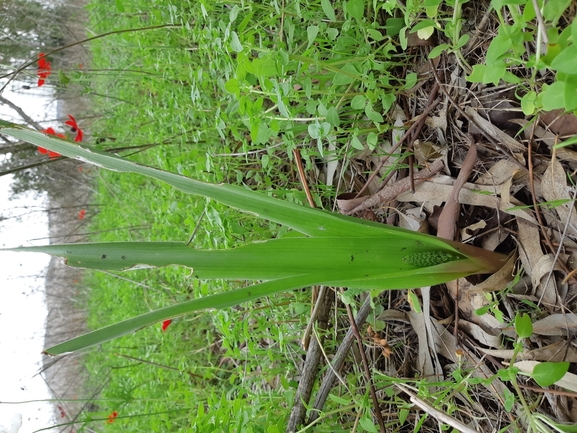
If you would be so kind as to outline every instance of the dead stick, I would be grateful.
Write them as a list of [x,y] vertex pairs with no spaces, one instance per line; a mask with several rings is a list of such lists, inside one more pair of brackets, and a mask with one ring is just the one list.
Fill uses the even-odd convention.
[[[307,352],[295,398],[295,401],[286,428],[287,433],[294,432],[298,426],[304,423],[306,412],[305,403],[309,402],[317,373],[321,355],[321,343],[317,338],[313,338],[309,345],[308,341],[307,332],[310,331],[314,321],[318,321],[318,325],[320,329],[327,329],[332,297],[328,295],[330,292],[323,287],[317,300],[308,326],[303,339]],[[311,208],[316,207],[308,186],[305,175],[300,153],[299,149],[294,149],[293,152],[301,181]]]
[[[444,207],[439,218],[437,236],[444,239],[455,240],[460,206],[458,198],[460,191],[468,179],[476,163],[477,155],[476,144],[470,136],[470,146],[458,176],[453,186],[451,194]],[[458,304],[459,292],[459,281],[455,280],[447,283],[447,288],[455,302],[454,336],[458,346],[460,341],[458,330],[459,316],[459,308]]]
[[308,201],[311,208],[316,208],[316,206],[309,188],[306,178],[303,166],[299,149],[294,149],[293,152],[297,166],[298,171],[302,186]]
[[[386,432],[379,404],[368,363],[365,352],[362,339],[353,315],[352,310],[349,304],[345,304],[346,306],[347,312],[353,333],[356,339],[364,370],[365,375],[369,389],[370,394],[373,401],[375,416],[379,425],[381,433],[386,433]],[[369,299],[371,296],[369,293]]]
[[471,138],[469,149],[458,176],[454,184],[450,195],[444,206],[438,221],[438,228],[437,237],[451,240],[455,240],[460,205],[458,197],[462,188],[467,181],[476,163],[477,155],[476,145]]
[[[305,422],[306,408],[305,404],[309,402],[317,373],[322,352],[321,347],[321,343],[317,338],[313,338],[308,348],[299,383],[296,393],[293,407],[286,428],[287,433],[296,431],[296,428]],[[320,304],[317,318],[319,329],[326,329],[328,325],[328,320],[331,308],[332,297],[329,290],[325,290],[325,296],[317,301]]]
[[[317,393],[313,408],[307,424],[314,422],[318,417],[320,412],[324,406],[334,382],[343,365],[353,342],[354,336],[352,328],[350,328],[340,344],[339,348],[334,356],[331,368],[327,370],[327,373],[322,382]],[[357,326],[361,326],[365,321],[372,309],[371,304],[371,296],[367,296],[365,301],[359,310],[355,321]]]
[[[392,185],[386,187],[374,195],[369,197],[351,211],[346,213],[349,215],[392,200],[402,193],[409,190],[411,181],[409,178],[405,178]],[[443,169],[444,165],[441,159],[438,159],[431,164],[426,168],[420,171],[414,175],[415,185],[428,179]]]

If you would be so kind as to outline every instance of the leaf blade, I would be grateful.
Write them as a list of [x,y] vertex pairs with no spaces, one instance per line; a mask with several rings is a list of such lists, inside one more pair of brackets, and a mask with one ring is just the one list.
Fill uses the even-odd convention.
[[54,356],[85,349],[129,334],[147,326],[182,315],[208,308],[222,309],[265,296],[294,288],[315,284],[309,275],[299,275],[281,280],[275,280],[244,288],[204,297],[155,310],[99,329],[69,340],[63,343],[45,349],[43,353]]
[[354,236],[374,236],[387,233],[398,235],[419,237],[426,236],[401,229],[328,212],[297,205],[271,197],[265,194],[233,185],[223,184],[215,185],[139,164],[112,154],[103,152],[97,149],[70,143],[38,132],[25,129],[1,128],[2,133],[57,152],[68,157],[79,159],[113,171],[138,173],[165,182],[186,193],[201,195],[215,200],[227,205],[275,222],[285,225],[309,236],[333,236],[337,235]]

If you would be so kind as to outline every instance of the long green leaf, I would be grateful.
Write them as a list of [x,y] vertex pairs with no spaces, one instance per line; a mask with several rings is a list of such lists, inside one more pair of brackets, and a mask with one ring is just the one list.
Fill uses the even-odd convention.
[[103,152],[88,146],[83,147],[57,138],[23,128],[0,128],[2,133],[54,151],[66,156],[79,159],[115,171],[139,173],[167,183],[186,193],[201,195],[272,221],[280,223],[309,236],[324,237],[377,237],[389,240],[397,238],[407,241],[411,240],[425,244],[429,248],[445,250],[448,245],[478,263],[485,272],[493,272],[499,269],[505,258],[501,255],[474,247],[399,228],[305,207],[279,200],[264,194],[236,186],[223,184],[214,185],[138,164],[115,155]]
[[51,150],[71,158],[79,159],[114,171],[139,173],[167,183],[186,193],[201,195],[238,209],[252,213],[258,216],[287,226],[310,236],[374,236],[377,229],[382,235],[385,231],[397,237],[402,233],[404,237],[419,235],[407,230],[379,225],[371,222],[297,205],[271,197],[265,194],[233,185],[223,184],[218,185],[207,183],[139,164],[109,153],[84,145],[80,146],[61,139],[27,129],[1,128],[2,133]]
[[285,225],[308,236],[300,238],[285,238],[252,244],[232,250],[212,251],[195,250],[180,243],[126,243],[56,245],[12,249],[16,251],[37,251],[66,257],[69,265],[102,269],[132,269],[145,266],[160,266],[175,264],[192,267],[194,278],[227,278],[261,280],[267,281],[247,288],[194,300],[162,309],[133,318],[90,333],[49,349],[46,353],[55,354],[81,349],[112,339],[168,318],[206,308],[223,308],[282,291],[321,283],[363,290],[402,288],[436,284],[471,274],[496,271],[506,261],[504,256],[477,248],[405,230],[299,206],[275,199],[267,195],[231,185],[213,185],[142,165],[86,146],[81,147],[59,139],[21,128],[0,128],[3,133],[73,158],[77,158],[112,170],[139,173],[165,182],[187,193],[198,194]]
[[[478,264],[446,245],[444,250],[434,249],[419,241],[406,241],[396,238],[386,241],[379,238],[320,238],[311,237],[279,239],[255,243],[229,250],[198,250],[177,242],[121,242],[56,245],[15,248],[14,251],[42,252],[67,258],[67,265],[94,269],[121,270],[171,265],[182,265],[192,269],[191,277],[203,279],[226,279],[271,280],[303,274],[314,275],[314,279],[323,284],[343,286],[353,289],[397,289],[437,284],[484,270]],[[318,281],[319,274],[326,275],[324,280]]]
[[159,309],[113,324],[83,335],[46,349],[44,353],[48,355],[57,355],[84,349],[131,333],[164,320],[208,308],[221,309],[233,306],[269,295],[289,290],[308,286],[311,279],[309,275],[299,275],[283,279],[270,281],[248,287],[193,300]]

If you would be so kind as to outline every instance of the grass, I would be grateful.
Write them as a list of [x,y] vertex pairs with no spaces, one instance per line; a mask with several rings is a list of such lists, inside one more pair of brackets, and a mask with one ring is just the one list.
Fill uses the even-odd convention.
[[[518,68],[544,67],[517,46],[503,46],[503,37],[498,38],[491,53],[499,77],[463,56],[461,9],[472,5],[457,3],[457,10],[443,2],[382,3],[313,1],[268,3],[201,1],[151,2],[135,0],[119,2],[94,2],[89,5],[90,29],[95,35],[114,30],[170,24],[174,27],[113,35],[91,42],[91,68],[67,72],[94,101],[94,110],[83,120],[103,148],[130,147],[120,152],[143,163],[202,180],[240,184],[300,204],[307,203],[294,165],[294,149],[301,152],[315,204],[332,210],[337,193],[354,189],[354,170],[364,175],[370,169],[356,161],[360,154],[381,156],[387,151],[380,145],[391,131],[394,106],[399,94],[411,102],[418,74],[406,71],[419,55],[402,30],[405,26],[420,32],[436,31],[442,42],[433,54],[456,53],[455,62],[468,72],[470,80],[485,84],[521,80],[523,110],[530,114],[544,107],[564,106],[552,92],[551,76],[544,85],[545,101],[535,93],[540,88],[531,72],[524,82]],[[81,414],[79,422],[97,430],[211,432],[218,431],[283,432],[293,403],[303,354],[299,341],[308,320],[311,302],[309,291],[296,291],[223,311],[206,312],[174,321],[167,329],[149,328],[91,351],[86,364],[91,376],[86,389],[98,391],[92,410]],[[388,431],[431,431],[437,422],[415,407],[400,390],[405,387],[430,406],[470,423],[476,416],[485,431],[515,431],[534,424],[526,399],[539,406],[539,397],[521,394],[513,368],[480,368],[477,363],[445,359],[446,374],[434,382],[419,376],[414,363],[419,343],[409,319],[411,308],[406,294],[391,291],[374,303],[391,306],[404,313],[400,323],[386,324],[374,314],[372,327],[382,326],[387,343],[368,343],[377,373],[375,379]],[[283,235],[284,228],[136,176],[99,170],[96,174],[98,212],[91,216],[91,230],[99,234],[92,240],[189,240],[198,248],[223,248]],[[89,273],[84,282],[91,290],[89,327],[96,328],[154,309],[229,288],[225,282],[200,282],[189,279],[187,269],[173,267],[126,273]],[[360,365],[350,357],[317,422],[301,430],[318,432],[376,431],[368,392]],[[520,15],[515,7],[502,2],[507,16],[498,14],[503,30],[536,37],[539,30],[530,16]],[[347,326],[343,304],[338,304],[332,330],[326,333],[323,345],[324,354],[333,354]],[[554,26],[560,51],[573,46],[560,23]],[[546,20],[559,23],[564,10],[547,12]],[[399,167],[405,155],[396,154],[391,170]],[[573,79],[562,74],[559,81],[570,88]],[[522,403],[525,413],[518,417],[512,408]],[[491,391],[498,379],[511,385]],[[335,172],[318,167],[333,162]],[[545,66],[555,66],[554,59],[545,59]],[[392,350],[390,357],[383,353],[385,346]],[[506,343],[521,345],[520,338]],[[106,421],[116,411],[112,424]]]

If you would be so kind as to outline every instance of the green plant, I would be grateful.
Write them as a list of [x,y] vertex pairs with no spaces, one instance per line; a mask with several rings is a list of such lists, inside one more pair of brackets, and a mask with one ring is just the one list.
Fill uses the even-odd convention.
[[[467,34],[461,34],[462,30],[462,22],[461,13],[462,5],[468,0],[459,0],[451,1],[433,0],[426,3],[423,7],[427,18],[418,22],[410,29],[411,33],[416,33],[422,39],[427,40],[436,32],[443,32],[449,41],[449,43],[441,43],[434,47],[429,53],[429,58],[437,58],[442,52],[454,53],[458,62],[465,71],[470,72],[471,68],[463,56],[460,50],[468,43],[470,36]],[[444,17],[440,10],[445,2],[448,8],[452,10],[452,14]],[[415,20],[406,19],[407,23],[407,31]]]
[[198,251],[179,243],[134,243],[74,244],[18,248],[13,251],[39,251],[66,257],[69,265],[91,268],[114,269],[126,269],[177,264],[192,267],[195,278],[232,278],[266,280],[260,284],[163,308],[82,336],[46,350],[49,355],[82,349],[126,334],[159,321],[201,309],[227,307],[270,294],[315,284],[330,284],[358,290],[406,288],[416,286],[437,284],[474,273],[495,272],[504,262],[504,256],[474,247],[392,227],[386,227],[352,218],[298,206],[232,185],[213,185],[137,164],[125,159],[90,148],[82,147],[32,131],[18,128],[2,128],[3,133],[49,149],[69,157],[80,158],[108,169],[138,173],[163,181],[187,193],[199,194],[287,226],[299,233],[279,239],[256,243],[228,251]]
[[[574,96],[577,86],[577,47],[575,43],[577,36],[577,19],[569,25],[561,26],[561,19],[571,2],[568,0],[558,1],[538,2],[540,9],[536,12],[533,0],[523,1],[493,0],[492,5],[496,12],[500,23],[497,36],[492,40],[486,54],[485,63],[474,65],[471,74],[467,77],[468,81],[496,85],[502,80],[507,83],[522,85],[523,90],[518,93],[521,103],[521,107],[525,115],[531,115],[541,110],[546,111],[558,109],[574,112],[577,108],[577,101]],[[555,80],[548,84],[539,84],[536,79],[538,73],[543,74],[547,69],[555,73]],[[531,76],[527,84],[515,73],[515,69],[522,66],[531,69]],[[534,52],[527,52],[528,42],[532,42]]]
[[[517,313],[514,319],[514,327],[517,338],[513,345],[514,349],[508,368],[499,370],[497,374],[499,378],[505,382],[510,382],[515,392],[507,391],[504,396],[505,408],[508,411],[512,411],[516,402],[515,394],[521,404],[524,412],[528,428],[527,432],[549,432],[550,430],[545,424],[551,425],[550,421],[547,417],[536,414],[534,414],[521,389],[518,382],[517,377],[521,373],[519,368],[515,364],[517,357],[523,350],[523,340],[531,337],[533,333],[532,319],[528,314],[524,313],[523,314]],[[567,362],[540,362],[528,376],[532,377],[540,386],[545,387],[552,385],[561,379],[569,369],[570,364]],[[556,429],[558,431],[570,431],[572,430]],[[558,424],[557,427],[565,427]]]

